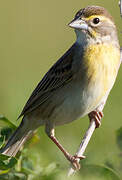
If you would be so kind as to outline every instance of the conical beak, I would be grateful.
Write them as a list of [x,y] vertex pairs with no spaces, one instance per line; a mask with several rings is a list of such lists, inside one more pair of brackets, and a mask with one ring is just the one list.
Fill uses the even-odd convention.
[[86,22],[81,19],[75,19],[77,20],[73,20],[67,25],[70,27],[76,29],[84,30],[88,30],[88,26]]

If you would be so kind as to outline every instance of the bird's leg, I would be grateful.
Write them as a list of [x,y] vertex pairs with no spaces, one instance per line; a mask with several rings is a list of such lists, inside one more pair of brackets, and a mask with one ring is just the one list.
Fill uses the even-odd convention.
[[78,159],[83,159],[86,157],[84,156],[79,157],[75,155],[73,156],[69,154],[59,142],[55,136],[54,132],[54,128],[50,128],[49,124],[47,125],[46,126],[45,131],[48,136],[56,145],[63,153],[64,155],[67,159],[68,160],[70,161],[74,168],[74,169],[79,170],[80,169],[80,165],[78,161]]
[[96,126],[96,128],[100,127],[101,123],[101,119],[103,116],[103,112],[101,111],[99,111],[95,110],[97,111],[93,111],[88,114],[90,121],[94,119]]

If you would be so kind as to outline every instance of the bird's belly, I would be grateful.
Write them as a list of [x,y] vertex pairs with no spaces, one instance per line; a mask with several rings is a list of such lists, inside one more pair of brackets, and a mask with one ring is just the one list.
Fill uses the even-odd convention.
[[98,104],[100,100],[99,95],[100,97],[100,93],[98,87],[96,87],[96,90],[94,87],[90,89],[87,87],[75,87],[65,98],[62,104],[55,108],[50,118],[51,122],[52,120],[55,125],[61,125],[72,122],[73,121],[79,118],[84,116],[90,112],[95,109],[95,108]]

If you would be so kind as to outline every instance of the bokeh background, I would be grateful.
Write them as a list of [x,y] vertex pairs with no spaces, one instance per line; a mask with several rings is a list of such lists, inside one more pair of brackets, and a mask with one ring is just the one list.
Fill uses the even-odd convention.
[[[75,41],[75,32],[66,25],[73,19],[75,13],[81,8],[91,5],[99,5],[107,8],[114,18],[117,26],[120,45],[122,45],[122,20],[120,16],[120,10],[118,6],[118,0],[66,0],[59,1],[55,0],[50,1],[34,0],[23,0],[19,1],[15,0],[5,0],[0,2],[0,114],[4,115],[15,124],[17,125],[21,122],[16,120],[31,93],[37,84],[42,78],[47,71],[56,61]],[[96,130],[86,150],[87,160],[88,163],[101,164],[108,160],[114,163],[118,163],[116,158],[119,151],[115,139],[116,130],[122,126],[122,69],[121,67],[115,84],[104,109],[104,115],[101,128]],[[35,156],[36,162],[38,162],[45,166],[51,162],[58,162],[63,167],[68,167],[69,165],[61,153],[45,134],[43,126],[37,131],[40,137],[40,141],[34,148],[30,148],[29,153],[35,152]],[[83,135],[89,124],[88,117],[85,117],[70,124],[59,127],[56,128],[56,134],[61,142],[71,153],[75,153]],[[36,159],[36,151],[40,156]]]

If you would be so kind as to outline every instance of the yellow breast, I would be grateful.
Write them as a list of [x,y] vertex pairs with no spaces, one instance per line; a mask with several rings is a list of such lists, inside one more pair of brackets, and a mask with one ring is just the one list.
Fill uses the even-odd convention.
[[100,44],[98,45],[91,45],[87,47],[84,57],[84,63],[86,67],[87,71],[86,75],[87,77],[88,82],[88,86],[95,86],[95,88],[98,88],[99,85],[101,89],[101,92],[97,98],[96,101],[98,101],[105,95],[107,91],[109,91],[112,87],[116,78],[120,63],[120,50],[111,44],[110,45],[106,44]]

